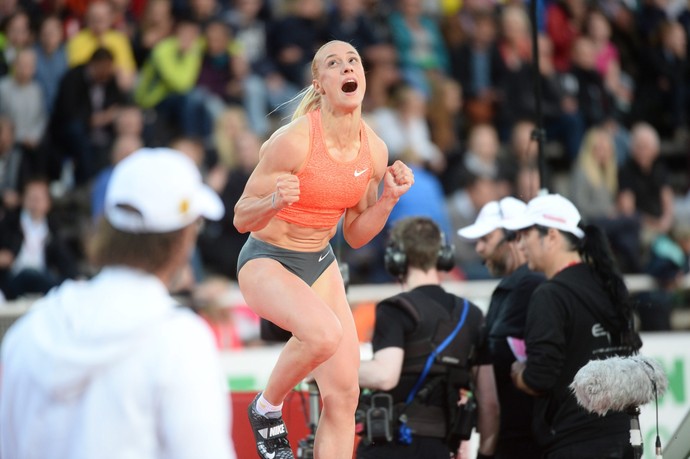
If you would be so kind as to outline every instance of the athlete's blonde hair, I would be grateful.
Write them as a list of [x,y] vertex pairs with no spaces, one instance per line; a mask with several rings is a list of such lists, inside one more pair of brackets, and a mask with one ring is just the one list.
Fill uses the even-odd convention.
[[[296,120],[295,119],[321,107],[321,94],[315,89],[312,83],[297,94],[293,100],[301,99],[300,102],[292,116],[292,120]],[[338,40],[333,40],[326,43],[319,48],[315,54],[311,64],[311,72],[313,80],[318,78],[318,64],[320,56],[325,48],[330,45],[338,42],[347,44],[348,43]]]

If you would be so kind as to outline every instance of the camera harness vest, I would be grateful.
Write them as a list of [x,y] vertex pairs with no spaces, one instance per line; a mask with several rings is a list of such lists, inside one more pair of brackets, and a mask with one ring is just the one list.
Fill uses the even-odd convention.
[[421,292],[411,291],[391,297],[386,303],[399,307],[413,318],[417,327],[407,338],[404,353],[404,359],[401,373],[419,373],[419,378],[403,403],[398,402],[395,406],[398,419],[403,423],[399,440],[405,443],[411,441],[411,434],[443,438],[446,437],[452,410],[423,404],[430,392],[440,387],[444,390],[449,389],[449,407],[457,403],[459,388],[470,386],[469,359],[472,352],[467,350],[462,340],[456,339],[466,320],[470,308],[467,300],[455,297],[455,306],[450,314],[442,305]]

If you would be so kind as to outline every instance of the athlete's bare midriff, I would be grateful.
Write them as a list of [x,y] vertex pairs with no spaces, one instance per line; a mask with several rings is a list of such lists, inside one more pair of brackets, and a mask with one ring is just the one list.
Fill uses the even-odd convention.
[[258,231],[252,232],[252,236],[267,243],[283,248],[291,250],[310,252],[317,252],[326,247],[331,239],[337,231],[337,227],[329,228],[314,228],[304,227],[275,218],[265,227]]

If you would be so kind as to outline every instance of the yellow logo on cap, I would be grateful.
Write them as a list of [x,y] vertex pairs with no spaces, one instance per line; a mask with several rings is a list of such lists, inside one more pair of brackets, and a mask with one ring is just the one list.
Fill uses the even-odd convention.
[[179,212],[184,215],[185,214],[189,211],[190,205],[190,204],[188,199],[184,199],[180,202],[179,207]]

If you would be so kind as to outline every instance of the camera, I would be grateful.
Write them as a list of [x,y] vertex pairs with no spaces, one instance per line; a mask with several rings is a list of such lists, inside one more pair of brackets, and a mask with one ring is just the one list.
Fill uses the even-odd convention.
[[386,393],[376,393],[371,396],[368,404],[361,404],[355,413],[356,429],[357,434],[363,437],[362,441],[368,443],[393,441],[393,412],[393,400],[391,395]]

